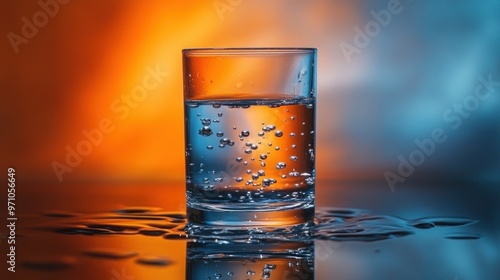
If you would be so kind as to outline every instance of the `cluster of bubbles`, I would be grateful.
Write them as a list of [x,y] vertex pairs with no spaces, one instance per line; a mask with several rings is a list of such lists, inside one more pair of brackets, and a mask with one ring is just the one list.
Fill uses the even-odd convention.
[[[272,137],[281,138],[285,135],[284,131],[278,129],[276,125],[272,123],[261,122],[261,130],[256,133],[258,140],[255,139],[255,133],[247,129],[240,129],[239,131],[237,126],[231,126],[235,134],[224,131],[218,131],[217,126],[212,125],[220,122],[225,113],[221,112],[216,112],[218,118],[208,118],[199,113],[197,115],[201,125],[197,133],[203,137],[211,137],[215,136],[219,138],[217,144],[211,143],[205,147],[208,150],[213,150],[218,145],[220,149],[235,146],[235,141],[239,140],[242,144],[242,154],[234,158],[236,162],[229,165],[234,166],[242,166],[234,169],[239,171],[231,172],[227,170],[226,174],[222,175],[215,178],[209,176],[202,178],[203,191],[214,191],[217,186],[221,186],[225,183],[224,188],[231,187],[230,180],[245,186],[251,186],[258,187],[259,193],[255,193],[256,196],[263,197],[264,188],[269,187],[288,177],[304,177],[303,181],[292,185],[297,188],[305,185],[314,186],[314,175],[304,172],[299,173],[292,167],[286,167],[294,162],[298,162],[305,159],[299,154],[293,154],[289,156],[284,160],[273,163],[273,167],[279,171],[279,178],[267,177],[265,171],[271,152],[268,150],[254,155],[264,143],[269,147],[273,147]],[[253,161],[257,162],[260,166],[260,170],[245,169]],[[240,200],[247,199],[252,200],[250,192],[245,195],[238,195],[235,199],[240,198]],[[228,108],[249,108],[251,105],[232,105]],[[310,160],[314,162],[314,152],[312,148],[309,151]],[[285,122],[288,120],[295,121],[296,117],[292,115],[283,120]],[[285,149],[292,151],[297,148],[296,143]],[[290,138],[295,138],[297,135],[294,131],[287,134]],[[220,104],[211,104],[214,109],[222,108]],[[274,145],[273,149],[277,152],[281,150],[280,146]],[[249,176],[240,173],[241,167],[243,168]],[[228,198],[233,199],[233,195],[227,194]],[[288,168],[292,170],[289,172],[284,172]],[[203,170],[200,165],[200,174]],[[307,125],[303,121],[301,125]],[[304,132],[299,134],[303,136]],[[306,108],[311,108],[312,105]]]

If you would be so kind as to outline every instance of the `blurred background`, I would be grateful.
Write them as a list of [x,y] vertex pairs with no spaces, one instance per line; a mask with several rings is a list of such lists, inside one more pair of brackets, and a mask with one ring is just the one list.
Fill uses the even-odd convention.
[[[408,160],[412,152],[419,149],[414,141],[430,138],[436,128],[443,130],[447,140],[436,144],[433,152],[425,156],[408,179],[431,181],[500,181],[500,83],[500,43],[500,2],[492,0],[476,1],[266,1],[262,0],[148,1],[118,1],[43,0],[39,1],[2,1],[0,5],[0,29],[3,36],[0,45],[0,83],[2,99],[0,103],[0,163],[3,171],[9,166],[16,166],[18,180],[54,182],[100,181],[105,182],[184,182],[184,153],[181,49],[198,47],[313,47],[318,49],[317,180],[356,181],[360,180],[387,181],[387,171],[397,176],[401,158]],[[483,99],[473,98],[477,87],[482,84],[480,77],[494,82],[481,88]]]

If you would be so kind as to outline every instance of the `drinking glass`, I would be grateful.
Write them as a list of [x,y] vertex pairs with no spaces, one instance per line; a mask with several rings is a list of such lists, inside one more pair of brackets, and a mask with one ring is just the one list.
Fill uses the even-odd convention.
[[206,48],[202,49],[186,49],[182,51],[183,65],[186,165],[186,180],[188,231],[190,235],[269,233],[277,230],[294,231],[307,229],[313,222],[315,202],[315,119],[316,97],[316,48]]

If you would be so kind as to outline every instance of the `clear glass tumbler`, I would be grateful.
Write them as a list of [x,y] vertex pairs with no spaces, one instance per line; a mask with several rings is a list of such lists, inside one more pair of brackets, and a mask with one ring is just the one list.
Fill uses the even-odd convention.
[[186,49],[182,51],[183,59],[186,171],[188,234],[193,235],[208,235],[216,233],[244,234],[250,232],[269,233],[281,229],[292,231],[306,228],[313,223],[315,200],[315,118],[316,96],[316,48],[225,48],[221,49]]

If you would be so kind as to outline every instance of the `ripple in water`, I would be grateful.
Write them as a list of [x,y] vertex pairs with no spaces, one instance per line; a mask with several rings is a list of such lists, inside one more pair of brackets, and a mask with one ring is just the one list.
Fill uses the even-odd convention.
[[[369,242],[401,237],[415,234],[416,230],[429,229],[436,227],[456,227],[469,225],[478,221],[463,217],[431,217],[409,220],[394,216],[384,215],[373,215],[369,211],[361,209],[335,208],[319,208],[316,213],[314,225],[310,227],[302,225],[286,228],[279,228],[269,229],[265,231],[257,229],[248,231],[224,229],[212,236],[208,236],[208,239],[216,239],[231,242],[244,241],[248,243],[258,243],[260,239],[264,241],[277,240],[306,240],[315,239],[339,241],[360,241]],[[58,233],[65,234],[104,235],[123,235],[138,234],[148,236],[160,236],[168,240],[188,239],[185,229],[186,223],[186,216],[182,213],[161,211],[163,209],[152,207],[129,207],[115,210],[110,213],[103,213],[78,217],[59,211],[52,211],[50,217],[61,217],[60,223],[51,229]],[[481,237],[476,234],[463,235],[455,234],[449,234],[444,237],[450,239],[477,239]],[[233,238],[236,236],[243,237],[238,239]]]

